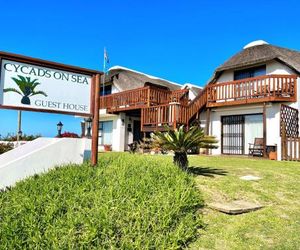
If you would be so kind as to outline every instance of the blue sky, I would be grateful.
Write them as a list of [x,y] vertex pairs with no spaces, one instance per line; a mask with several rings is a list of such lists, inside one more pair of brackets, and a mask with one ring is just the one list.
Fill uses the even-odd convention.
[[[111,65],[120,65],[180,83],[190,82],[202,86],[210,77],[214,69],[235,53],[242,49],[244,45],[254,40],[262,39],[272,44],[293,49],[300,50],[300,19],[298,15],[300,4],[296,1],[283,1],[276,0],[268,1],[228,1],[166,0],[138,1],[134,0],[86,1],[67,0],[61,1],[12,1],[0,0],[1,16],[0,51],[6,51],[63,63],[101,70],[103,58],[103,47],[106,46],[110,57]],[[54,136],[56,132],[56,123],[61,120],[65,125],[63,130],[80,133],[80,119],[71,116],[29,112],[23,112],[23,131],[27,134],[41,134],[45,136]],[[0,110],[0,134],[15,133],[17,121],[17,112],[9,110]]]

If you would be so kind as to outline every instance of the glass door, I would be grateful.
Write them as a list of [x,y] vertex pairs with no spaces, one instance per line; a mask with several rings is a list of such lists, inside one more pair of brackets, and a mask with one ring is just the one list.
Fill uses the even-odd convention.
[[263,138],[263,118],[262,114],[252,114],[248,115],[241,115],[223,116],[221,119],[222,123],[221,138],[221,154],[241,155],[249,153],[248,148],[249,150],[249,143],[254,143],[255,138]]
[[245,154],[247,154],[249,153],[248,149],[249,147],[249,143],[254,143],[255,138],[263,138],[263,118],[262,114],[258,114],[256,115],[245,115],[245,131],[244,135],[245,141],[244,139]]
[[221,153],[224,154],[240,155],[244,154],[244,116],[242,115],[235,115],[231,116],[223,116],[222,119],[221,143]]

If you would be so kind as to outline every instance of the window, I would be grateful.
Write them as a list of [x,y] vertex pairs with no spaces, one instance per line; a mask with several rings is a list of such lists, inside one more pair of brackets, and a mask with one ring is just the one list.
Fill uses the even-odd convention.
[[113,121],[105,121],[103,122],[99,122],[99,144],[102,145],[111,145],[112,143],[112,135],[113,125]]
[[[104,86],[104,95],[108,95],[112,93],[112,85],[108,85]],[[100,89],[100,96],[103,96],[103,86],[101,86]]]
[[261,66],[252,68],[251,68],[240,70],[234,72],[234,80],[238,80],[242,79],[255,77],[259,76],[266,75],[266,65]]

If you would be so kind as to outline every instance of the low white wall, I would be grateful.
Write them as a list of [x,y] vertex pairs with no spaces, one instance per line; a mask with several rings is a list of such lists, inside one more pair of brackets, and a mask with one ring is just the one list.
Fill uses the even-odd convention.
[[39,138],[26,144],[18,147],[4,154],[0,155],[0,189],[13,185],[18,181],[30,176],[44,172],[57,166],[65,165],[70,163],[79,164],[83,163],[83,161],[89,159],[91,151],[91,140],[84,138],[80,139],[68,138]]
[[20,142],[14,141],[0,141],[0,144],[13,144],[14,146],[14,148],[25,144],[29,141],[18,141]]

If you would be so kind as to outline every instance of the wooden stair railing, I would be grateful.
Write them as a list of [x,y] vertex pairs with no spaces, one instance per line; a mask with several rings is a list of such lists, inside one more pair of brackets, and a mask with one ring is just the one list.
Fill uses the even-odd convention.
[[190,119],[199,111],[206,106],[207,100],[207,92],[205,87],[202,92],[191,102],[187,105],[182,104],[179,102],[172,102],[168,104],[159,105],[150,107],[142,108],[141,115],[141,125],[142,131],[164,130],[165,126],[175,128],[181,124],[188,124]]

